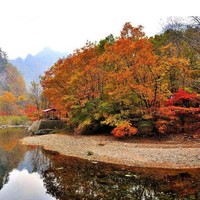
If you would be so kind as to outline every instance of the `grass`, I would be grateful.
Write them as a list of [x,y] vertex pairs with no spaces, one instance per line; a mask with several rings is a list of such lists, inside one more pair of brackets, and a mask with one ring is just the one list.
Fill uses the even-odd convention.
[[0,125],[21,125],[30,124],[30,120],[25,116],[0,116]]

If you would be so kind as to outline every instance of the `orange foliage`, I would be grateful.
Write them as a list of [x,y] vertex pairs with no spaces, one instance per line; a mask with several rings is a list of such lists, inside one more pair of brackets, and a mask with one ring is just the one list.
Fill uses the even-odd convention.
[[27,117],[33,121],[37,120],[39,115],[38,111],[37,110],[36,106],[32,105],[27,105],[24,111]]
[[112,130],[112,134],[116,137],[121,138],[125,136],[131,136],[137,134],[137,128],[133,127],[129,125],[122,125],[118,126]]
[[162,133],[177,132],[190,132],[192,133],[200,131],[200,106],[199,108],[195,108],[189,107],[191,108],[176,106],[166,106],[168,107],[163,107],[159,108],[156,114],[158,119],[157,120],[155,123],[155,125],[159,133],[164,134]]
[[[169,79],[172,73],[171,66],[176,71],[184,65],[184,71],[186,71],[187,63],[184,59],[180,59],[175,56],[173,52],[173,48],[170,45],[162,50],[162,56],[156,55],[151,41],[146,37],[142,31],[142,26],[134,27],[129,23],[126,23],[121,32],[121,37],[117,38],[112,44],[106,43],[103,53],[99,55],[98,46],[88,42],[86,46],[76,51],[76,52],[65,59],[61,59],[48,71],[47,71],[42,79],[42,84],[44,92],[48,99],[52,103],[57,107],[66,109],[67,112],[70,112],[72,106],[77,104],[81,105],[86,103],[92,99],[101,98],[101,99],[107,95],[113,100],[119,102],[128,96],[132,97],[134,95],[142,101],[142,106],[148,108],[160,105],[160,101],[164,100],[171,87],[169,81],[164,81],[164,79]],[[166,52],[170,52],[170,56],[165,56]]]
[[155,123],[156,127],[157,128],[159,133],[163,134],[167,132],[167,128],[168,122],[165,120],[161,120],[163,119],[159,120]]
[[[135,114],[144,113],[148,110],[155,110],[162,106],[171,93],[181,87],[186,87],[189,77],[189,64],[188,60],[177,56],[172,44],[162,47],[157,55],[151,40],[146,37],[142,31],[142,26],[134,27],[129,23],[126,23],[121,32],[121,36],[110,42],[106,40],[102,43],[98,45],[91,43],[87,43],[83,48],[76,50],[75,53],[64,59],[60,59],[50,70],[46,72],[41,82],[44,90],[45,95],[52,105],[61,110],[65,111],[68,115],[70,124],[76,126],[81,123],[97,121],[100,124],[105,123],[109,125],[118,125],[120,120],[128,119]],[[171,121],[178,120],[177,112],[173,109],[166,109],[158,111],[157,115],[161,115],[161,121],[166,117]],[[133,130],[129,127],[120,126],[113,130],[113,134],[117,137],[121,137],[125,135],[135,134],[135,129]],[[165,132],[165,127],[162,121],[156,123],[160,128],[160,132]]]
[[8,116],[9,115],[13,115],[17,113],[17,110],[16,97],[10,92],[5,91],[1,97],[0,95],[0,109],[3,114]]

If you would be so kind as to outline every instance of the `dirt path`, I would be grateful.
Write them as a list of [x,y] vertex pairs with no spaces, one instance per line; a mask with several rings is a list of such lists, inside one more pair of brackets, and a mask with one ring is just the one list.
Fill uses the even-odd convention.
[[28,137],[23,139],[22,143],[26,145],[37,145],[42,146],[46,149],[58,152],[64,155],[82,158],[92,160],[120,164],[137,167],[144,167],[167,168],[200,168],[200,143],[192,144],[186,144],[154,143],[150,144],[146,143],[140,143],[121,141],[109,136],[78,136],[55,134],[48,135]]

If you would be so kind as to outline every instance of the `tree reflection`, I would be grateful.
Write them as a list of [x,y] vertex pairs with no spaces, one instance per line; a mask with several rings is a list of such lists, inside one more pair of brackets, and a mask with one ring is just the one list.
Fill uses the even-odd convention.
[[[161,199],[180,199],[185,196],[186,199],[194,199],[193,194],[196,195],[196,199],[200,199],[200,193],[199,195],[200,188],[199,177],[195,177],[191,173],[186,173],[174,172],[170,175],[164,175],[155,177],[153,174],[149,174],[127,171],[126,169],[122,170],[111,165],[100,163],[94,163],[74,158],[65,158],[58,156],[51,156],[52,163],[52,167],[43,173],[45,185],[49,193],[50,193],[58,199],[138,199],[145,200],[150,199],[154,200]],[[184,193],[184,189],[190,191],[190,193]],[[199,174],[200,170],[194,171]],[[171,183],[172,178],[175,182]],[[179,185],[181,181],[182,185]],[[195,185],[191,184],[195,182]]]
[[14,128],[12,129],[1,129],[0,132],[0,189],[2,188],[4,184],[8,181],[9,177],[9,172],[16,168],[17,168],[18,164],[23,158],[26,148],[17,144],[18,140],[24,137],[26,134],[24,130],[25,129],[18,129]]
[[18,145],[19,138],[20,139],[27,135],[27,134],[24,129],[11,128],[7,129],[4,129],[0,130],[0,189],[7,183],[9,179],[9,175],[12,170],[17,169],[21,172],[25,168],[29,173],[38,172],[40,175],[51,166],[51,162],[49,158],[42,152],[41,148],[36,147],[27,149],[28,148],[19,144]]
[[37,173],[41,174],[51,166],[51,162],[49,158],[42,152],[41,148],[37,147],[38,148],[34,147],[26,152],[24,156],[24,159],[20,162],[18,166],[18,170],[27,169],[29,173],[37,172]]
[[[17,172],[23,172],[25,168],[27,172],[27,177],[33,177],[28,175],[35,174],[39,176],[40,180],[44,182],[44,186],[49,194],[57,199],[63,200],[70,199],[109,199],[107,200],[120,199],[152,200],[165,199],[171,200],[178,199],[200,199],[200,169],[192,170],[168,170],[146,169],[143,168],[139,169],[126,167],[83,160],[71,157],[62,156],[53,152],[49,152],[45,151],[40,148],[32,147],[28,149],[16,143],[17,139],[22,137],[23,133],[18,134],[16,131],[14,133],[10,132],[0,134],[0,190],[4,184],[9,185],[9,178],[10,172],[17,168]],[[30,184],[34,184],[30,179]],[[7,145],[3,143],[7,141]]]

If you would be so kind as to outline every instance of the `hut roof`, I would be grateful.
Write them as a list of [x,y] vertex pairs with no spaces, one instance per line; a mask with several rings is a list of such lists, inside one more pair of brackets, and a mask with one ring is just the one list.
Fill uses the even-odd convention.
[[43,112],[56,111],[56,109],[54,108],[50,108],[52,109],[47,109],[43,110]]

